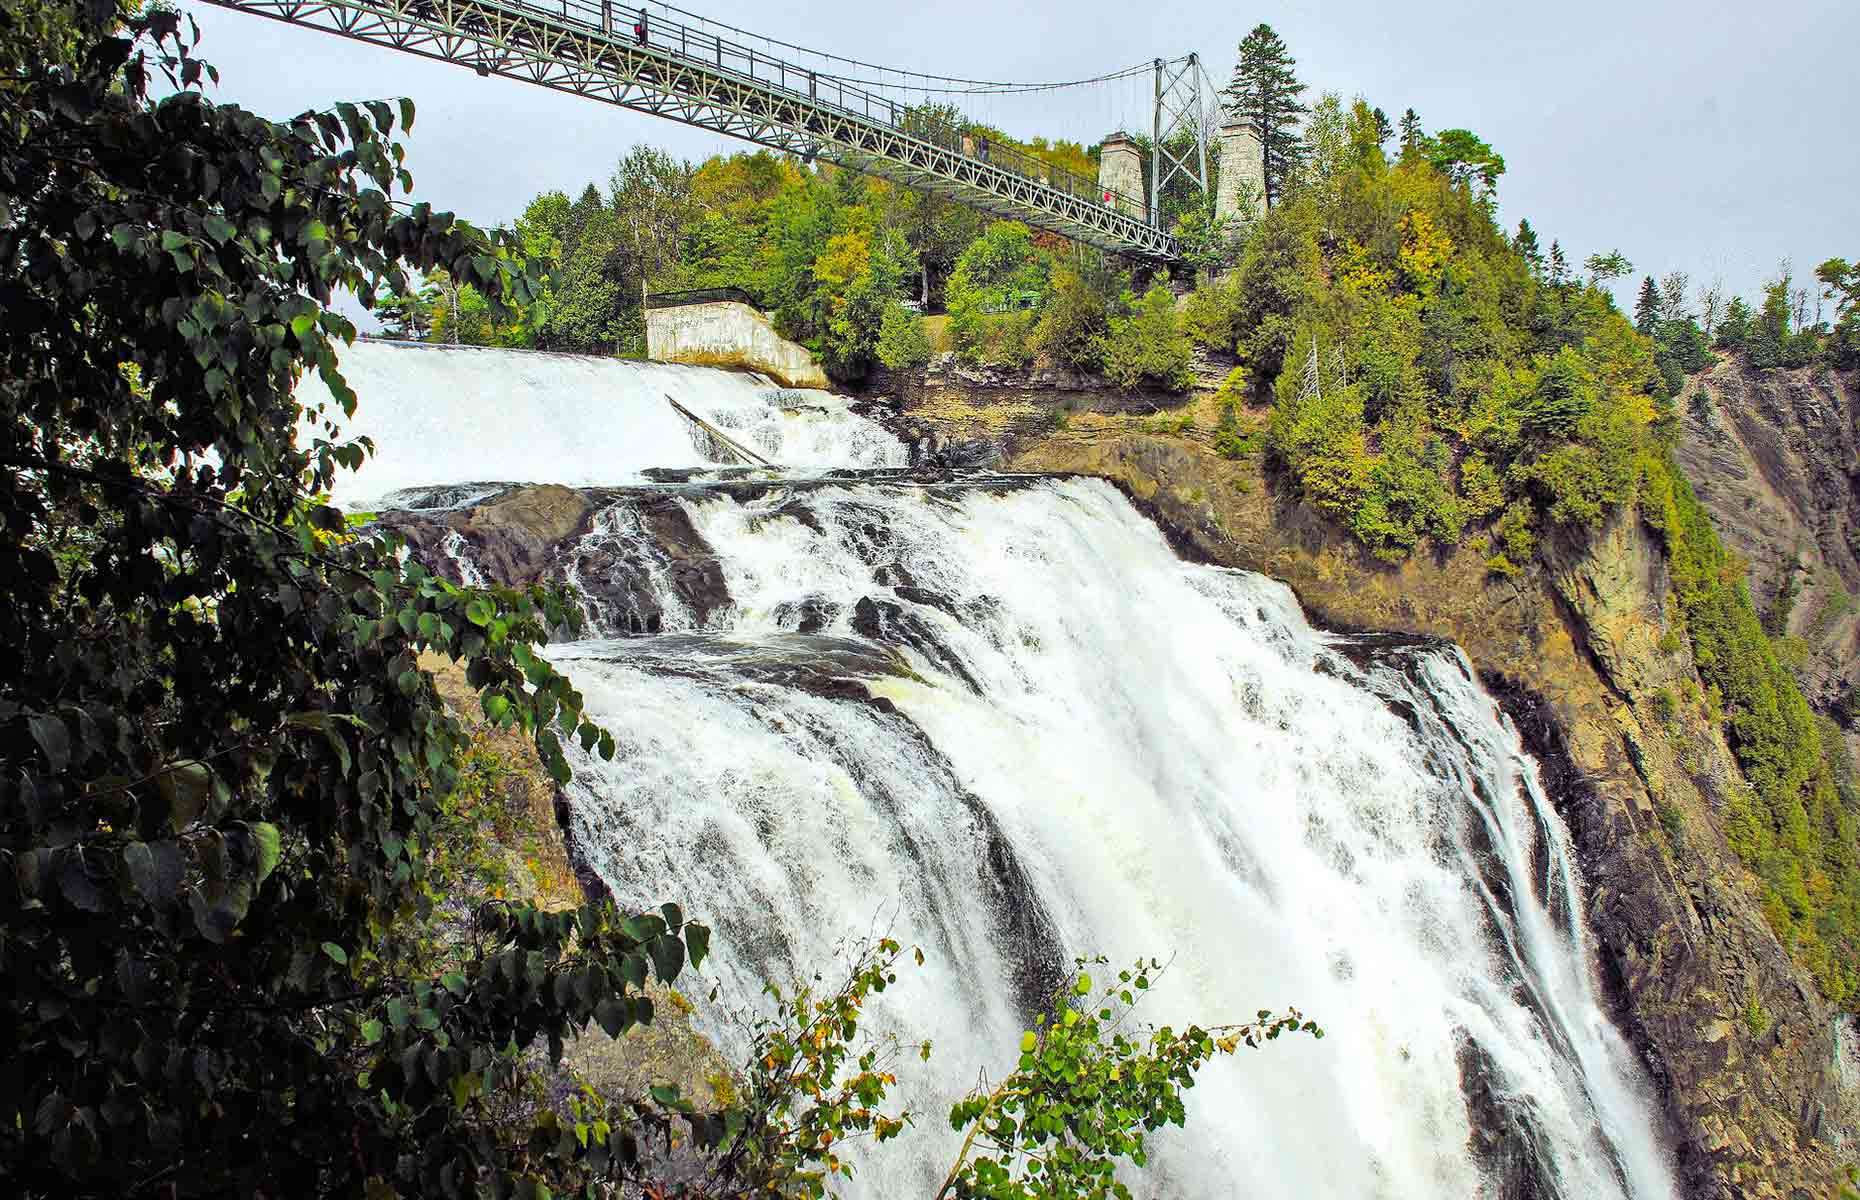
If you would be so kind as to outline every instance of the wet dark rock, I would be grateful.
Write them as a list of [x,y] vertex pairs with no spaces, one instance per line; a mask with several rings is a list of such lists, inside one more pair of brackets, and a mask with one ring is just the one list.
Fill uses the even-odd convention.
[[1558,1184],[1546,1137],[1530,1097],[1508,1094],[1488,1053],[1463,1029],[1457,1031],[1457,1057],[1461,1086],[1472,1128],[1468,1148],[1486,1175],[1491,1189],[1480,1192],[1494,1200],[1564,1200],[1566,1194]]
[[960,679],[979,695],[982,689],[959,656],[944,644],[938,631],[922,617],[894,602],[866,596],[861,598],[855,606],[852,622],[855,631],[879,644],[910,646],[940,668]]

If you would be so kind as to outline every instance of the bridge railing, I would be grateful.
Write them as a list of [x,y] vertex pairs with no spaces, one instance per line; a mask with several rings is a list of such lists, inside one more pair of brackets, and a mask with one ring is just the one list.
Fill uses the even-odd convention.
[[704,30],[641,9],[604,0],[496,0],[495,7],[557,18],[597,30],[618,41],[639,41],[636,22],[643,21],[645,48],[740,78],[867,121],[1081,199],[1126,212],[1145,213],[1146,200],[1103,187],[1096,180],[1059,167],[1015,147],[997,143],[932,116],[924,107],[901,104],[887,97]]

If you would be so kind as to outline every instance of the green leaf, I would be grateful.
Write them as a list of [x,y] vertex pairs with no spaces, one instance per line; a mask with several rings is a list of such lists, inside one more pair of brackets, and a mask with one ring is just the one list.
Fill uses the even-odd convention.
[[70,761],[70,744],[68,731],[62,719],[54,714],[32,716],[27,722],[33,737],[46,757],[54,773],[64,772]]
[[501,724],[511,707],[510,702],[507,697],[494,693],[483,696],[482,707],[488,719],[494,724]]
[[365,1042],[371,1045],[379,1042],[385,1034],[385,1028],[379,1020],[369,1019],[362,1022],[361,1033]]
[[488,599],[482,596],[474,596],[469,602],[466,609],[466,616],[472,623],[481,627],[489,624],[495,613],[494,607]]
[[305,313],[292,318],[289,323],[291,333],[301,341],[306,340],[315,326],[315,314]]
[[684,926],[684,937],[689,952],[690,962],[693,969],[700,967],[708,952],[710,930],[702,924],[691,923]]
[[1022,1053],[1030,1053],[1037,1047],[1037,1035],[1032,1031],[1027,1031],[1023,1033],[1020,1045],[1020,1049]]
[[677,977],[685,961],[685,945],[675,935],[661,934],[649,943],[649,950],[660,982],[669,983]]
[[387,1013],[390,1024],[397,1030],[405,1028],[409,1023],[411,1016],[408,1006],[403,998],[395,997],[388,1002]]
[[178,833],[185,830],[199,819],[205,810],[212,783],[212,774],[205,764],[191,760],[173,764],[156,777],[157,790],[169,805],[173,829]]
[[326,955],[340,965],[346,966],[348,962],[347,952],[340,946],[332,942],[321,943],[321,948]]
[[603,1030],[611,1037],[619,1037],[630,1024],[629,1008],[621,998],[609,996],[600,1001],[595,1008],[594,1015]]
[[123,857],[134,885],[145,901],[152,906],[164,905],[177,895],[184,876],[184,862],[180,847],[172,842],[164,841],[152,844],[132,842],[125,847]]
[[257,848],[257,880],[262,883],[276,867],[281,856],[281,834],[276,825],[265,822],[256,822],[249,827]]

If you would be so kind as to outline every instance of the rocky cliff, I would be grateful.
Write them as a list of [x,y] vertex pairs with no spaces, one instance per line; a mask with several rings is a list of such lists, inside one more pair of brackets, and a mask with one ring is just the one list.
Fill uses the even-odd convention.
[[1733,357],[1690,379],[1678,403],[1682,426],[1677,456],[1725,543],[1749,564],[1751,596],[1770,631],[1784,638],[1783,650],[1815,708],[1824,711],[1860,680],[1860,454],[1860,377],[1813,368],[1760,371]]

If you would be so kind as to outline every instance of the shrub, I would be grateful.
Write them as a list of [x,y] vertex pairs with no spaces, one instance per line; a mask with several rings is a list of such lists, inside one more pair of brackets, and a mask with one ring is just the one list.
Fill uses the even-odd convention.
[[1184,330],[1195,344],[1207,349],[1233,352],[1237,345],[1242,298],[1240,280],[1231,278],[1198,286],[1188,297],[1182,312]]
[[1126,390],[1147,386],[1174,392],[1186,391],[1194,382],[1192,347],[1178,320],[1172,293],[1160,284],[1150,289],[1127,315],[1111,317],[1109,333],[1098,341],[1106,376]]
[[1102,341],[1109,332],[1113,292],[1108,292],[1102,283],[1071,267],[1061,266],[1053,272],[1050,295],[1033,336],[1037,349],[1057,365],[1080,371],[1097,371],[1103,367]]
[[893,303],[886,306],[880,326],[876,350],[879,361],[892,370],[905,370],[918,368],[927,364],[933,356],[933,349],[921,316],[906,309],[901,304]]

